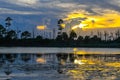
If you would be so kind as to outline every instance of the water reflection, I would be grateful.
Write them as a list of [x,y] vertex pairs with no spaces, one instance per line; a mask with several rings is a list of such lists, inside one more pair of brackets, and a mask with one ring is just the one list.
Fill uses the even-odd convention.
[[[44,79],[40,79],[42,80],[63,80],[115,80],[120,79],[120,54],[90,54],[84,51],[80,51],[75,48],[71,53],[54,53],[34,54],[36,53],[30,54],[0,54],[0,80],[6,78],[6,76],[9,77],[5,80],[11,79],[9,80],[28,80],[25,78],[29,78],[29,80],[39,79],[40,77]],[[32,79],[31,77],[30,75],[32,75]],[[25,76],[20,76],[23,75]],[[60,77],[59,79],[57,78]],[[98,53],[100,53],[99,51]]]

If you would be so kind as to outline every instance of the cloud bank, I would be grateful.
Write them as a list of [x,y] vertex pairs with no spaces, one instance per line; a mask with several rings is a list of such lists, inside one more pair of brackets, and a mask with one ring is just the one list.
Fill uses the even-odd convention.
[[[22,29],[23,28],[21,27],[25,28],[25,26],[30,29],[31,29],[32,26],[43,24],[43,19],[45,18],[49,18],[51,21],[49,27],[57,27],[56,22],[59,18],[63,18],[68,17],[69,14],[74,13],[83,13],[83,15],[102,15],[108,13],[119,14],[120,12],[120,0],[0,0],[0,18],[2,19],[7,17],[8,16],[13,17],[15,20],[16,21],[14,25],[16,26],[16,25]],[[17,25],[18,24],[20,25]],[[24,27],[23,26],[24,24]]]

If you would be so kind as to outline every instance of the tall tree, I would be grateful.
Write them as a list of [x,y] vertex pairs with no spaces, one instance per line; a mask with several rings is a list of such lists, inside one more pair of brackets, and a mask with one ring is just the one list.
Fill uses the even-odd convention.
[[12,19],[11,17],[8,17],[4,20],[6,21],[5,26],[6,24],[6,32],[8,32],[10,28]]
[[105,41],[107,41],[109,35],[105,30],[104,33]]
[[6,23],[6,27],[12,26],[11,25],[11,21],[12,21],[11,17],[8,17],[4,20],[6,21],[5,25]]
[[64,22],[62,19],[59,19],[58,22],[58,35],[61,36],[62,34],[63,26],[62,26]]

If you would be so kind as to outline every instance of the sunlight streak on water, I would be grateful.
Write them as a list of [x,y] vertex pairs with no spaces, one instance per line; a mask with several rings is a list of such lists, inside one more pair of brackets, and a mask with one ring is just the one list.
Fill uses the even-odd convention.
[[[0,53],[0,80],[8,80],[9,77],[10,79],[11,80],[53,80],[120,80],[120,54],[116,53],[119,52],[119,49],[111,48],[110,49],[106,48],[22,48],[18,47],[20,48],[1,48],[0,51],[3,51],[8,50],[6,54],[4,53]],[[24,52],[22,54],[18,53],[11,53],[8,51],[13,51],[13,50],[18,52],[20,51]],[[62,49],[64,53],[54,53],[61,51]],[[37,52],[42,53],[40,54],[36,53]],[[33,50],[38,50],[36,51],[31,51]],[[31,54],[28,54],[29,51]],[[56,50],[52,52],[52,50]],[[9,73],[10,71],[10,74],[6,74]],[[48,51],[43,51],[46,50]],[[36,52],[34,53],[31,52]],[[28,53],[27,51],[28,49]],[[65,53],[66,51],[66,55]]]

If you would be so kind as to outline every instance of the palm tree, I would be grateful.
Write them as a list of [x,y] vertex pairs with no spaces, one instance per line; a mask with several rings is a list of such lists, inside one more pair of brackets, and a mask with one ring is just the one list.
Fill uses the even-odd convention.
[[12,26],[11,25],[11,21],[13,20],[9,17],[8,17],[5,19],[6,23],[6,27]]
[[62,28],[63,30],[62,24],[65,22],[61,19],[59,19],[58,22],[58,35],[62,35]]
[[9,26],[10,28],[12,19],[9,17],[8,17],[5,19],[6,23],[5,22],[7,33],[9,30]]
[[22,39],[26,39],[31,37],[31,33],[27,31],[25,31],[21,33],[21,37]]

